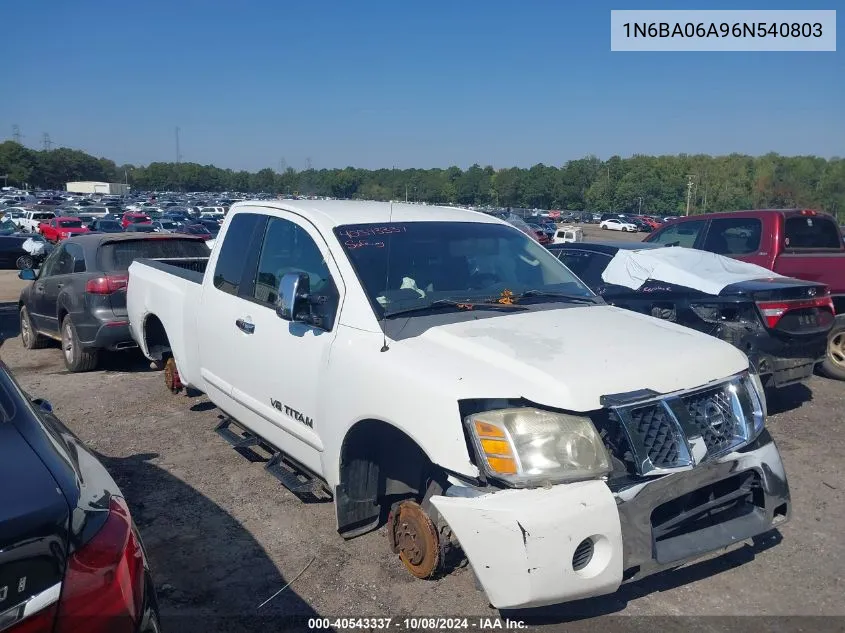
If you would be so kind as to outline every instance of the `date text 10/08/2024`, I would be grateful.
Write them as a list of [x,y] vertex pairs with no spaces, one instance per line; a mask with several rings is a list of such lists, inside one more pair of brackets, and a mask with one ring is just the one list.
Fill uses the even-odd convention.
[[527,625],[523,621],[496,617],[476,617],[470,618],[464,617],[454,618],[432,617],[388,618],[308,618],[308,628],[314,630],[388,630],[392,629],[403,630],[476,630],[481,631],[526,629]]

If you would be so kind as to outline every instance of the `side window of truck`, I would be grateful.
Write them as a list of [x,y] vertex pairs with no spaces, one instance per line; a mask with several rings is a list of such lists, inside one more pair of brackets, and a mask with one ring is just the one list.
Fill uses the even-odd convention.
[[667,246],[676,246],[693,248],[699,234],[704,227],[705,221],[701,220],[696,221],[679,222],[668,226],[659,232],[654,239],[648,241],[666,245]]
[[249,250],[257,228],[265,221],[266,216],[250,213],[240,213],[233,218],[224,238],[216,264],[213,279],[214,286],[221,291],[237,296],[239,292],[239,288],[249,259]]
[[786,217],[785,224],[785,235],[784,244],[787,249],[831,249],[840,250],[841,246],[838,231],[834,222],[828,218],[816,216],[803,216]]
[[253,294],[255,300],[270,307],[275,307],[279,283],[285,274],[293,272],[305,272],[309,277],[313,309],[320,318],[323,329],[331,330],[338,301],[338,292],[320,249],[311,237],[303,228],[292,222],[281,218],[271,217],[267,224],[260,253]]
[[757,218],[724,218],[712,220],[705,239],[702,249],[718,254],[727,255],[744,255],[758,252],[760,247],[762,228],[762,221]]

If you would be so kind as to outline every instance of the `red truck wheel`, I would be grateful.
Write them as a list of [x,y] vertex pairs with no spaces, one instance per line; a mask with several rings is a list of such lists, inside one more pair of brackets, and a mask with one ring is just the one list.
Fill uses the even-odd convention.
[[821,366],[821,373],[830,378],[845,381],[845,320],[840,315],[837,319],[835,324],[828,337],[828,347],[826,357]]

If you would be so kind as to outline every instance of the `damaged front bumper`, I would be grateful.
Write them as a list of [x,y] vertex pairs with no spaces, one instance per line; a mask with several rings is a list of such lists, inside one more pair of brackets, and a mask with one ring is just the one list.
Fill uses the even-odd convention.
[[486,493],[456,486],[430,500],[454,532],[491,604],[499,609],[541,606],[612,593],[625,581],[637,579],[666,568],[677,567],[700,556],[739,543],[772,529],[787,520],[790,509],[789,488],[780,455],[767,430],[751,445],[688,471],[618,486],[604,481],[588,481],[536,489],[512,489]]

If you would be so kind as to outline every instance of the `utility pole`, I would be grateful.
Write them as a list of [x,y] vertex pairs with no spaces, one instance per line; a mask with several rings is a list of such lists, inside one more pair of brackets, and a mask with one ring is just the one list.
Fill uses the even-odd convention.
[[690,211],[690,206],[695,177],[697,176],[689,174],[688,173],[687,178],[688,178],[687,187],[686,216],[688,216]]
[[22,136],[19,125],[15,124],[12,127],[12,135],[13,141],[19,144],[22,144]]
[[638,197],[638,215],[641,215],[642,201],[642,196]]
[[52,142],[49,133],[45,132],[42,137],[42,143],[44,151],[50,151],[52,147]]
[[405,188],[405,203],[408,203],[408,186],[406,183]]
[[180,128],[177,126],[175,129],[175,139],[176,161],[177,164],[181,162],[180,139]]

